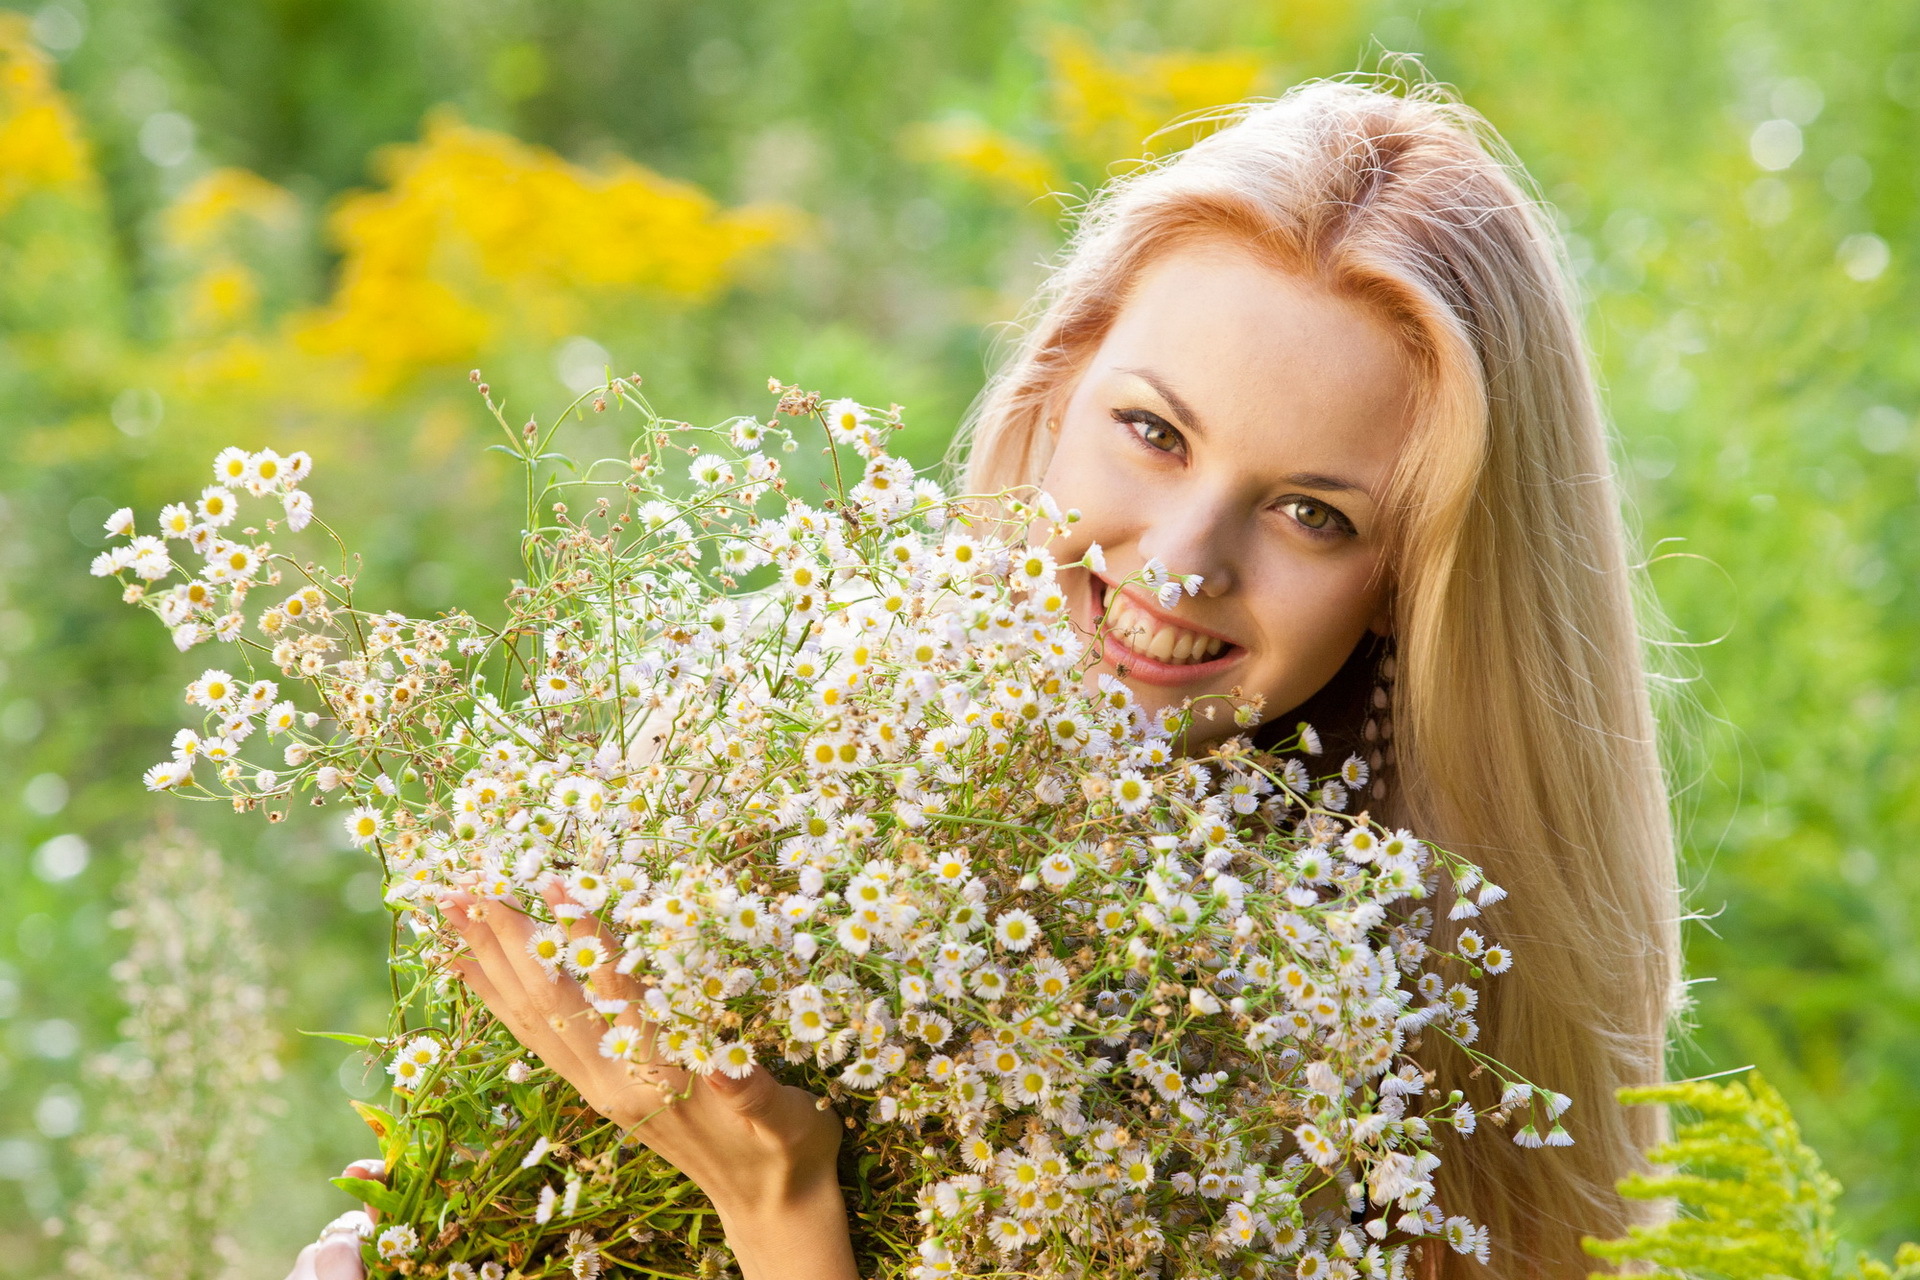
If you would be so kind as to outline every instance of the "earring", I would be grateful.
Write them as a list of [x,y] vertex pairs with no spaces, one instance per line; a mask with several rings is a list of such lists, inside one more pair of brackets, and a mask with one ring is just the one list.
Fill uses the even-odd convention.
[[1383,802],[1389,797],[1390,787],[1386,776],[1392,760],[1392,687],[1396,672],[1396,658],[1392,638],[1384,639],[1363,727],[1363,736],[1368,753],[1369,797],[1374,803]]

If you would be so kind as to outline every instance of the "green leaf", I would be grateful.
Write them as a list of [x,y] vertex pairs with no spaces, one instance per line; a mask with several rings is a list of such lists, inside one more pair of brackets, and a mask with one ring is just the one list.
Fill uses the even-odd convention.
[[329,1180],[332,1184],[351,1195],[366,1205],[387,1215],[394,1215],[400,1210],[404,1198],[381,1182],[355,1177],[336,1177]]
[[372,1046],[376,1040],[372,1037],[333,1032],[299,1030],[298,1034],[314,1038],[323,1038],[363,1048]]

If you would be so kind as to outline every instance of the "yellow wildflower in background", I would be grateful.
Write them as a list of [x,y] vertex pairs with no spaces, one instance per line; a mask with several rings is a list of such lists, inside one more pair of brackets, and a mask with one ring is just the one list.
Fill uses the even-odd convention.
[[164,214],[162,228],[168,247],[186,250],[206,250],[219,244],[239,226],[248,223],[277,230],[287,230],[298,224],[299,202],[288,190],[247,170],[232,167],[213,170],[187,187]]
[[1104,181],[1112,165],[1151,152],[1164,154],[1184,145],[1205,129],[1205,124],[1175,124],[1191,114],[1238,102],[1254,92],[1265,69],[1260,57],[1246,51],[1206,55],[1188,51],[1106,58],[1077,32],[1062,29],[1051,41],[1047,60],[1053,110],[1046,129],[1058,141],[1045,149],[974,121],[956,120],[921,126],[910,139],[919,151],[1023,200],[1062,189],[1072,179],[1092,188]]
[[0,214],[5,212],[34,189],[82,185],[91,174],[87,148],[72,113],[55,84],[50,60],[30,39],[28,18],[23,14],[0,12]]
[[911,143],[921,155],[947,163],[984,181],[1008,195],[1026,201],[1058,191],[1065,180],[1049,157],[1042,151],[972,119],[957,119],[925,125],[912,136]]
[[296,339],[310,353],[346,355],[359,365],[363,390],[388,390],[419,367],[465,361],[480,352],[505,317],[540,334],[557,335],[573,329],[579,308],[588,296],[632,289],[688,303],[703,300],[734,279],[749,253],[786,235],[790,215],[773,208],[724,209],[702,191],[620,158],[593,170],[570,163],[552,151],[436,113],[421,143],[391,148],[382,159],[388,189],[347,197],[329,219],[329,232],[345,253],[334,298],[297,326]]
[[[1053,41],[1049,57],[1055,114],[1073,156],[1085,163],[1101,164],[1133,157],[1158,130],[1188,114],[1240,101],[1252,92],[1262,69],[1260,61],[1248,52],[1208,55],[1184,52],[1106,60],[1078,33],[1062,32]],[[1155,139],[1155,151],[1167,151],[1184,139]]]
[[259,322],[262,285],[258,270],[248,260],[248,249],[259,250],[264,242],[283,252],[302,224],[299,200],[289,191],[248,170],[224,167],[206,174],[188,186],[163,214],[161,228],[164,247],[185,269],[176,299],[183,333],[200,336],[253,328]]

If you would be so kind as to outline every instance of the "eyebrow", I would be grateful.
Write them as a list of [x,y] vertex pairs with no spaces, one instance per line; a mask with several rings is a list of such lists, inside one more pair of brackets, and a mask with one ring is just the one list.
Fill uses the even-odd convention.
[[[1205,430],[1191,406],[1163,379],[1151,370],[1140,368],[1123,368],[1116,372],[1136,377],[1145,382],[1162,398],[1181,420],[1181,425],[1200,435],[1205,435]],[[1320,473],[1296,472],[1280,477],[1285,484],[1331,492],[1356,493],[1371,497],[1371,492],[1362,486],[1341,478]]]
[[1204,435],[1206,430],[1189,404],[1163,379],[1151,370],[1140,368],[1119,369],[1120,373],[1136,377],[1145,382],[1170,406],[1181,420],[1183,425],[1197,434]]
[[1340,478],[1317,473],[1292,473],[1280,478],[1285,483],[1301,487],[1327,491],[1359,493],[1371,497],[1370,492],[1362,486]]

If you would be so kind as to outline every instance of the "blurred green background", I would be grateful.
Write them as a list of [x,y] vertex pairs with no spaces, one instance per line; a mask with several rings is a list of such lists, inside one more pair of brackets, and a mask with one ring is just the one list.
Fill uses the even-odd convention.
[[[1678,1074],[1759,1065],[1783,1090],[1848,1191],[1846,1227],[1864,1244],[1920,1235],[1920,782],[1918,778],[1920,300],[1911,266],[1920,242],[1920,8],[1908,3],[1619,0],[1164,0],[57,0],[0,17],[0,1274],[55,1274],[84,1170],[75,1153],[102,1101],[81,1067],[116,1043],[123,1014],[108,969],[127,944],[109,920],[136,841],[167,814],[215,840],[268,948],[283,1075],[240,1234],[249,1274],[273,1275],[346,1199],[323,1180],[370,1145],[345,1098],[377,1089],[339,1045],[296,1032],[383,1028],[382,911],[370,862],[344,846],[334,814],[278,828],[143,793],[138,772],[166,754],[182,684],[211,659],[180,654],[85,570],[117,505],[141,514],[198,489],[219,446],[312,450],[319,510],[367,554],[362,599],[418,611],[497,598],[512,569],[518,511],[464,375],[479,365],[516,412],[550,415],[607,364],[641,372],[662,411],[695,420],[764,409],[767,375],[908,409],[912,455],[936,459],[1063,227],[1061,193],[1084,193],[1178,114],[1413,51],[1503,130],[1558,211],[1575,247],[1654,590],[1672,627],[1660,649],[1691,901],[1697,1028],[1675,1057]],[[615,447],[610,426],[577,431],[572,448]]]

